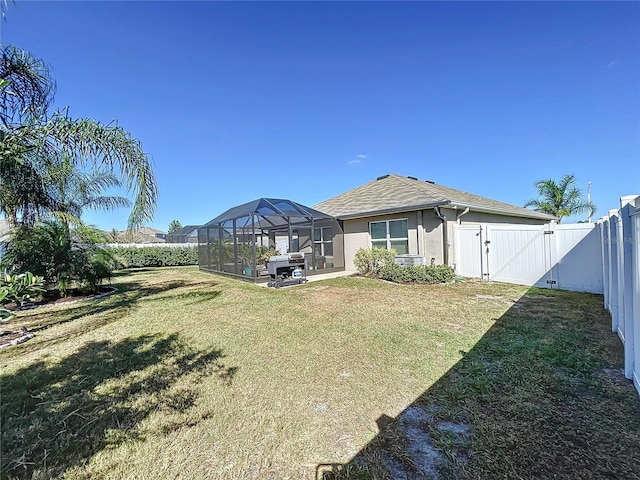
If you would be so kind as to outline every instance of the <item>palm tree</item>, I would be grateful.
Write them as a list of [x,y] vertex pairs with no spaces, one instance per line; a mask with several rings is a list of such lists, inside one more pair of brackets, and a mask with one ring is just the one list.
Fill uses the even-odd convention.
[[[155,209],[158,191],[149,156],[144,151],[141,144],[115,122],[104,124],[89,118],[73,119],[68,114],[68,110],[58,111],[48,117],[47,112],[52,101],[55,85],[49,71],[41,60],[13,46],[1,45],[0,50],[0,159],[0,190],[7,188],[8,192],[0,193],[0,209],[14,225],[18,221],[28,224],[34,222],[32,212],[49,208],[49,199],[39,193],[29,196],[10,174],[16,163],[34,172],[47,171],[43,166],[53,163],[59,158],[67,158],[80,169],[94,169],[118,175],[118,179],[134,197],[133,208],[129,218],[129,228],[135,228],[152,219]],[[7,198],[13,200],[5,204]]]
[[40,218],[53,208],[53,199],[50,198],[39,170],[30,162],[13,161],[7,155],[0,163],[0,210],[5,216],[10,226],[14,227],[21,223],[28,225],[32,225]]
[[97,170],[86,172],[78,169],[71,159],[64,157],[61,161],[47,166],[47,170],[42,175],[48,188],[47,196],[50,200],[50,210],[49,215],[59,220],[68,231],[69,224],[82,225],[81,217],[84,209],[102,210],[107,211],[122,207],[129,207],[132,203],[126,198],[118,196],[103,195],[102,192],[108,188],[121,186],[121,182],[112,172]]
[[530,200],[524,206],[540,212],[549,214],[557,217],[560,224],[562,217],[567,217],[587,211],[595,211],[595,205],[586,201],[582,198],[582,193],[576,185],[576,180],[574,175],[564,175],[558,184],[552,179],[539,180],[533,184],[538,191],[540,198]]

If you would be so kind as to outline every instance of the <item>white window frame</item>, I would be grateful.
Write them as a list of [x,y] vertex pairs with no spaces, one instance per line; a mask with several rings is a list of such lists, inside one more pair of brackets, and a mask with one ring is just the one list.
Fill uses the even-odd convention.
[[[325,231],[334,228],[332,227],[315,227],[313,234],[313,239],[314,247],[316,244],[320,245],[321,256],[325,256],[325,245],[333,242],[333,231],[331,230],[331,234],[329,235],[329,239],[325,239]],[[318,241],[315,240],[315,230],[320,230],[320,240]],[[314,250],[315,253],[315,247]]]
[[[372,225],[379,223],[385,223],[386,231],[386,249],[391,251],[391,241],[407,241],[407,249],[408,251],[409,229],[409,223],[408,218],[394,218],[394,219],[375,221],[369,222],[369,239],[372,246],[374,245],[374,242],[379,243],[385,240],[383,239],[372,239]],[[404,219],[407,223],[407,237],[391,237],[390,234],[389,222],[402,221]]]

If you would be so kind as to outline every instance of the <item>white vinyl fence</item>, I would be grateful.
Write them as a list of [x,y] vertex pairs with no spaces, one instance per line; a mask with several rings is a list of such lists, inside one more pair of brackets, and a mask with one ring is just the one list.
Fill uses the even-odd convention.
[[456,272],[461,275],[489,280],[533,286],[596,293],[603,293],[603,274],[600,236],[595,224],[590,223],[562,225],[553,223],[545,225],[489,224],[475,225],[455,225],[455,246]]
[[617,333],[623,343],[625,356],[624,371],[626,377],[633,380],[636,388],[640,394],[640,196],[621,197],[621,209],[611,211],[597,222],[601,230],[601,248],[603,260],[604,292],[604,305],[611,312],[612,321],[612,330]]
[[110,243],[105,245],[105,247],[110,248],[126,247],[141,248],[150,247],[169,248],[196,247],[200,244],[197,243]]

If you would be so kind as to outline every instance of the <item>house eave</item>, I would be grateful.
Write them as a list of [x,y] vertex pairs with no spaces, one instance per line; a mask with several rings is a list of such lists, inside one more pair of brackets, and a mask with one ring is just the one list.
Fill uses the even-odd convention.
[[449,206],[455,209],[464,209],[469,208],[470,211],[500,215],[544,220],[551,221],[556,220],[557,222],[558,218],[550,215],[531,210],[530,213],[521,213],[495,208],[484,207],[467,203],[453,202]]

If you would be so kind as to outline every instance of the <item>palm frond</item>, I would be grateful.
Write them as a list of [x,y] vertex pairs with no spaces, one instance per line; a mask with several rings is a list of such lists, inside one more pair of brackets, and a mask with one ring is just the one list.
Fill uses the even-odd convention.
[[0,79],[5,81],[4,87],[0,88],[0,119],[4,125],[14,122],[20,123],[28,118],[39,119],[45,115],[52,102],[56,87],[55,82],[46,63],[28,52],[13,46],[4,44],[0,48]]

